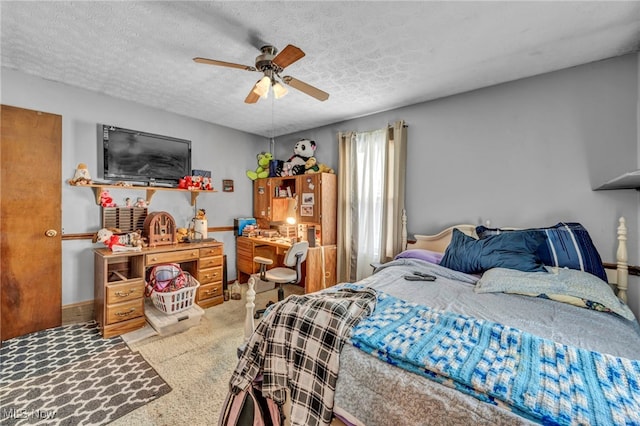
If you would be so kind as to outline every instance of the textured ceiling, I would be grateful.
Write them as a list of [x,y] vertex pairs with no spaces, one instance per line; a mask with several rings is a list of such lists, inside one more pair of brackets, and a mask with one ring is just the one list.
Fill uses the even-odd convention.
[[[111,1],[45,2],[2,1],[0,5],[1,23],[1,66],[19,71],[259,135],[278,136],[483,87],[636,51],[640,44],[640,2],[519,2],[357,2],[257,2]],[[330,93],[330,98],[323,103],[290,87],[288,96],[277,100],[261,100],[256,104],[244,104],[244,100],[261,73],[194,63],[191,59],[198,56],[253,66],[261,45],[272,44],[280,49],[292,43],[308,55],[286,69],[285,73]]]

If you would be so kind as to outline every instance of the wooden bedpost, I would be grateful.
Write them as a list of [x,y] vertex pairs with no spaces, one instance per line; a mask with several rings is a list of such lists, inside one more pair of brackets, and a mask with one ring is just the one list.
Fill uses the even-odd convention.
[[244,337],[246,343],[249,339],[254,330],[254,317],[255,299],[256,293],[254,289],[255,284],[255,280],[253,276],[251,276],[248,281],[248,289],[245,295],[246,299],[246,313],[244,329]]
[[616,257],[617,263],[617,282],[618,296],[623,302],[627,303],[627,296],[626,292],[628,287],[628,256],[626,243],[627,239],[627,230],[624,216],[619,218],[619,225],[617,229],[617,236],[618,244]]

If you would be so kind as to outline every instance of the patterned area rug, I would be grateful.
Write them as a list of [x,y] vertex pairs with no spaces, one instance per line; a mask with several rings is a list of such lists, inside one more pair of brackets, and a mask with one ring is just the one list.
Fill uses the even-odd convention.
[[50,329],[5,341],[0,349],[0,424],[5,425],[89,425],[101,425],[106,424],[171,391],[171,387],[164,381],[139,353],[131,351],[119,336],[105,340],[100,336],[95,321]]

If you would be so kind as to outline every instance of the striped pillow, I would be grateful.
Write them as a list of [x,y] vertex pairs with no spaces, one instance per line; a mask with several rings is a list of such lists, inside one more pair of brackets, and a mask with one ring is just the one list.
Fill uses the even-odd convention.
[[476,232],[480,239],[505,232],[539,231],[545,235],[545,242],[538,247],[537,254],[544,265],[555,267],[563,267],[588,272],[607,282],[607,277],[599,254],[593,243],[587,230],[579,223],[566,223],[560,222],[554,226],[545,228],[534,228],[526,230],[505,230],[480,226],[476,227]]

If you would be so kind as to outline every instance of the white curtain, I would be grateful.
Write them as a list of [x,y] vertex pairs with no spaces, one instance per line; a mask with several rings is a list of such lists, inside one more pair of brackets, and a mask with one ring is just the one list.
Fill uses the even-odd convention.
[[338,258],[337,265],[339,282],[355,281],[369,276],[373,270],[371,264],[388,261],[402,249],[402,213],[404,209],[404,191],[406,155],[406,132],[404,122],[398,121],[391,127],[365,132],[347,132],[338,134],[339,143],[338,212]]

